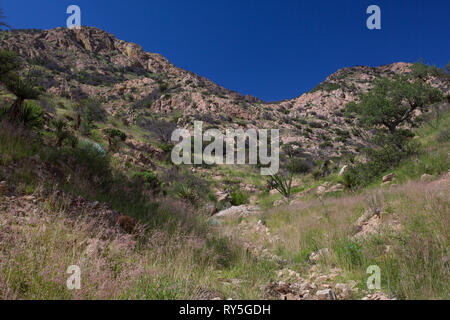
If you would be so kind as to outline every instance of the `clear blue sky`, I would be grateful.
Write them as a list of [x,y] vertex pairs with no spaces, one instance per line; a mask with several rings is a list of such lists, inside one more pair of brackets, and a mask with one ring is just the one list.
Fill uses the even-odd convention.
[[[375,66],[401,61],[414,62],[421,58],[427,63],[443,67],[450,60],[450,0],[319,0],[313,1],[295,0],[162,0],[158,1],[130,0],[0,0],[0,4],[5,10],[9,18],[8,22],[15,28],[34,28],[47,29],[65,25],[67,17],[66,9],[69,4],[78,4],[82,11],[82,25],[99,27],[124,40],[138,43],[147,51],[160,53],[176,65],[204,76],[223,86],[241,93],[255,95],[267,101],[291,98],[297,96],[313,87],[339,68],[357,65]],[[372,4],[380,5],[382,13],[382,30],[369,31],[366,27],[366,8]]]

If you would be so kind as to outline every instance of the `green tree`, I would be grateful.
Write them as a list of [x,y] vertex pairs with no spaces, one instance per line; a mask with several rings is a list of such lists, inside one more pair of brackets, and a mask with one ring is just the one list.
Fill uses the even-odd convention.
[[351,103],[347,105],[347,110],[358,114],[362,123],[368,127],[379,126],[385,126],[393,136],[396,132],[397,128],[401,125],[412,120],[415,110],[422,110],[429,105],[441,101],[443,97],[440,91],[433,88],[421,80],[410,81],[408,78],[402,76],[394,79],[382,78],[377,81],[374,88],[366,94],[363,94],[360,99],[360,103]]
[[127,135],[122,131],[118,129],[114,128],[108,128],[104,130],[105,136],[107,139],[109,144],[109,148],[111,151],[115,151],[118,149],[119,143],[125,141],[127,137]]
[[415,79],[416,78],[420,79],[420,80],[424,81],[430,78],[430,77],[443,78],[448,78],[449,76],[443,69],[439,68],[434,65],[430,66],[422,62],[424,61],[422,60],[419,61],[411,66],[411,77]]
[[86,98],[88,99],[83,99],[78,102],[74,108],[76,114],[76,118],[75,129],[79,130],[83,122],[84,122],[90,127],[93,123],[98,121],[101,122],[105,121],[107,117],[106,111],[104,110],[99,102],[90,98]]

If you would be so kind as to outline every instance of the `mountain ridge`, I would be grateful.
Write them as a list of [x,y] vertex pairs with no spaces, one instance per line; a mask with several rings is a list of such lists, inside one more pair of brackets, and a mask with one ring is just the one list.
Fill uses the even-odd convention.
[[[51,95],[65,97],[73,101],[94,96],[112,117],[137,126],[156,117],[173,123],[179,127],[190,127],[194,120],[205,121],[209,126],[223,129],[228,127],[239,128],[280,128],[283,143],[300,143],[316,157],[338,157],[344,153],[354,152],[362,142],[351,130],[357,125],[356,120],[346,117],[343,112],[347,103],[357,100],[360,94],[369,91],[375,79],[409,73],[411,64],[399,62],[377,67],[358,66],[339,69],[310,91],[293,98],[276,102],[265,102],[256,97],[241,94],[223,87],[206,78],[176,66],[160,54],[147,52],[138,44],[120,40],[106,31],[93,27],[83,27],[78,30],[60,28],[45,30],[18,30],[0,32],[0,48],[17,52],[27,67],[34,69],[40,79],[40,85]],[[444,91],[448,91],[449,85],[444,83],[446,87]]]

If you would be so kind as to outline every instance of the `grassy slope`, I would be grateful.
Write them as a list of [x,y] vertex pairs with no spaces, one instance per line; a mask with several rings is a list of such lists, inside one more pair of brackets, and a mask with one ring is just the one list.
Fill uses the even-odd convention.
[[[63,188],[74,196],[81,195],[92,201],[97,200],[108,202],[121,213],[143,218],[143,222],[154,222],[141,245],[125,247],[123,251],[105,250],[86,258],[86,240],[99,238],[102,230],[91,230],[85,219],[69,217],[62,200],[39,195],[43,187],[35,162],[29,158],[38,153],[42,159],[48,159],[55,150],[30,143],[29,133],[2,124],[0,132],[0,180],[7,179],[9,185],[14,185],[19,194],[35,194],[42,199],[36,205],[38,212],[29,215],[35,222],[29,226],[14,218],[14,210],[1,209],[2,217],[0,233],[5,244],[1,253],[7,257],[0,262],[0,298],[141,298],[150,299],[195,298],[219,296],[237,298],[263,298],[260,287],[270,281],[280,267],[271,260],[255,257],[244,248],[242,236],[235,227],[241,220],[231,222],[219,228],[209,227],[201,214],[186,217],[184,208],[175,206],[152,207],[148,202],[136,203],[123,195],[123,179],[112,180],[117,193],[103,193],[83,180],[67,180]],[[410,182],[389,190],[380,191],[385,233],[360,241],[353,240],[353,223],[369,208],[366,200],[379,190],[379,181],[358,194],[352,195],[343,194],[320,201],[311,196],[296,206],[268,209],[260,218],[280,240],[264,244],[269,250],[285,259],[289,267],[307,274],[311,266],[308,258],[311,252],[327,247],[331,252],[329,257],[319,263],[319,267],[326,270],[336,266],[344,271],[336,281],[358,280],[362,289],[367,276],[365,272],[367,265],[376,264],[382,268],[382,289],[401,298],[448,298],[448,278],[449,216],[448,185],[427,184],[418,182]],[[438,175],[448,170],[449,141],[441,139],[450,122],[448,112],[436,126],[423,126],[417,132],[424,149],[417,158],[404,161],[395,171],[399,183],[418,178],[424,173]],[[69,264],[83,263],[89,285],[80,291],[65,290],[65,270]],[[118,235],[106,239],[105,247],[113,248],[118,242],[127,242]],[[297,192],[324,182],[307,178]],[[390,220],[401,223],[402,229],[396,233],[388,229]],[[218,170],[233,178],[240,175],[225,168]],[[12,238],[7,226],[18,226]],[[67,170],[61,174],[66,178],[74,171]],[[240,279],[239,284],[230,283],[230,279]],[[326,179],[337,181],[336,174]],[[246,240],[261,241],[257,236]],[[249,180],[259,180],[253,174]],[[147,220],[149,214],[156,219]],[[120,170],[112,164],[112,170]],[[49,179],[47,187],[53,184]]]
[[[320,266],[326,270],[337,266],[343,269],[346,279],[358,280],[363,287],[367,278],[366,269],[369,265],[379,265],[382,273],[382,288],[387,292],[400,298],[407,299],[435,298],[448,299],[450,268],[448,263],[450,238],[448,234],[450,227],[450,210],[448,197],[450,181],[429,183],[415,181],[425,174],[433,175],[435,180],[450,169],[448,158],[450,147],[448,132],[450,121],[450,113],[446,112],[439,120],[420,127],[416,132],[418,140],[421,144],[421,150],[418,156],[404,161],[396,168],[392,170],[396,174],[395,187],[380,188],[381,176],[366,188],[353,195],[343,193],[320,200],[316,197],[305,198],[298,204],[286,207],[269,209],[264,216],[267,225],[281,239],[273,248],[282,256],[294,262],[299,270],[305,272],[309,266],[308,260],[311,253],[322,248],[329,248],[331,253],[329,257],[320,262]],[[374,202],[382,212],[382,233],[360,240],[353,239],[355,222]],[[322,184],[324,181],[309,183],[307,179],[303,189]],[[339,182],[339,177],[335,174],[325,180]],[[402,226],[400,231],[393,230],[398,225]]]

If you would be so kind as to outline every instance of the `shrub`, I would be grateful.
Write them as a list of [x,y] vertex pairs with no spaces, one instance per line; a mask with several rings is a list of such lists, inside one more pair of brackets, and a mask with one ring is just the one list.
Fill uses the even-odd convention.
[[106,128],[108,129],[104,129],[104,131],[106,138],[107,138],[110,150],[115,151],[119,148],[119,143],[124,141],[127,139],[127,135],[122,131],[116,128]]
[[163,184],[157,176],[156,174],[150,171],[146,171],[144,172],[134,173],[132,176],[135,178],[141,179],[144,183],[146,187],[156,191],[159,191]]
[[243,205],[248,203],[249,195],[244,193],[240,190],[233,190],[230,195],[231,199],[231,204],[235,206]]
[[298,158],[294,159],[292,159],[292,169],[294,173],[300,174],[304,174],[309,172],[312,168],[312,164],[308,161],[304,159]]

